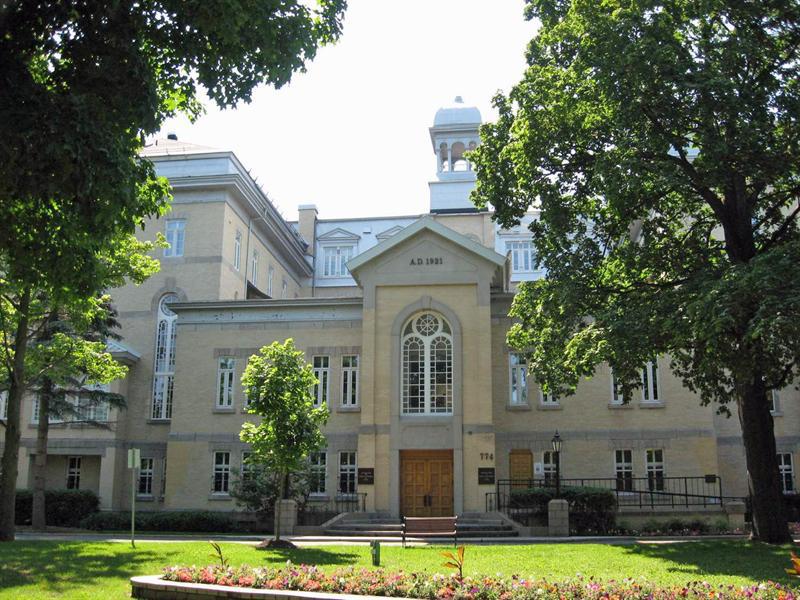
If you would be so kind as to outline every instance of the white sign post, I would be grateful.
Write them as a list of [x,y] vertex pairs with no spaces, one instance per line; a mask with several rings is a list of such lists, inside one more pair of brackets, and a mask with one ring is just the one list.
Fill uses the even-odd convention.
[[141,454],[140,449],[132,448],[128,450],[128,467],[131,472],[131,548],[135,548],[135,504],[137,488],[136,487],[136,475],[141,463]]

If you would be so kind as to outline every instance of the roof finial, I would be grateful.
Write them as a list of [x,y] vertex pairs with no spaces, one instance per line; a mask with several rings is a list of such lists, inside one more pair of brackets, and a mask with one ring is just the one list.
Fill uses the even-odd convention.
[[459,104],[463,104],[463,100],[462,96],[458,95],[457,97],[456,95],[454,102]]

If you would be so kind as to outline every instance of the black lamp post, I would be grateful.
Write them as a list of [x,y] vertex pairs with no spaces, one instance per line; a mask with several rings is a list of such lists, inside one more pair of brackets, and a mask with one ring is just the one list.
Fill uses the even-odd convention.
[[551,441],[552,447],[554,454],[555,461],[556,467],[556,497],[559,498],[560,496],[560,455],[562,447],[562,441],[557,430],[554,436]]

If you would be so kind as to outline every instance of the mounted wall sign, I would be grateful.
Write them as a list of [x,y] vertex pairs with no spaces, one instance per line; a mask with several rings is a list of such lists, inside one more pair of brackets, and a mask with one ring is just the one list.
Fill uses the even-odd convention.
[[358,468],[358,485],[374,485],[374,468]]
[[495,468],[491,467],[482,467],[478,469],[478,485],[495,485]]

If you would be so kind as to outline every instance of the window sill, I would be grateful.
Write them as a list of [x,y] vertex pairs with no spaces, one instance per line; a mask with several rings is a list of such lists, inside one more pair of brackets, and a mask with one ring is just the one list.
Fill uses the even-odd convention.
[[235,414],[236,410],[235,407],[223,407],[215,406],[211,409],[213,414]]
[[528,404],[506,404],[506,411],[530,411],[532,407]]
[[554,411],[563,410],[563,406],[559,404],[541,404],[541,403],[537,406],[537,410],[548,411]]
[[349,413],[357,413],[361,411],[360,405],[357,405],[353,406],[341,406],[337,407],[336,412]]
[[229,493],[211,493],[208,498],[211,501],[229,501],[233,500]]
[[779,411],[781,410],[777,411],[770,411],[771,416],[776,417],[780,417],[784,416],[784,415],[783,411]]
[[665,402],[639,402],[639,408],[646,409],[652,409],[665,408]]
[[330,497],[325,493],[309,493],[309,501],[314,502],[325,502],[330,500]]
[[633,409],[634,407],[632,403],[609,403],[608,408],[612,410],[618,410]]
[[138,495],[137,493],[136,500],[138,502],[154,502],[157,500],[151,495]]
[[150,418],[145,421],[149,424],[154,424],[169,425],[171,422],[171,418],[169,419],[156,419]]
[[400,413],[400,421],[413,422],[423,422],[427,421],[435,423],[452,419],[454,413],[418,413],[406,414]]

